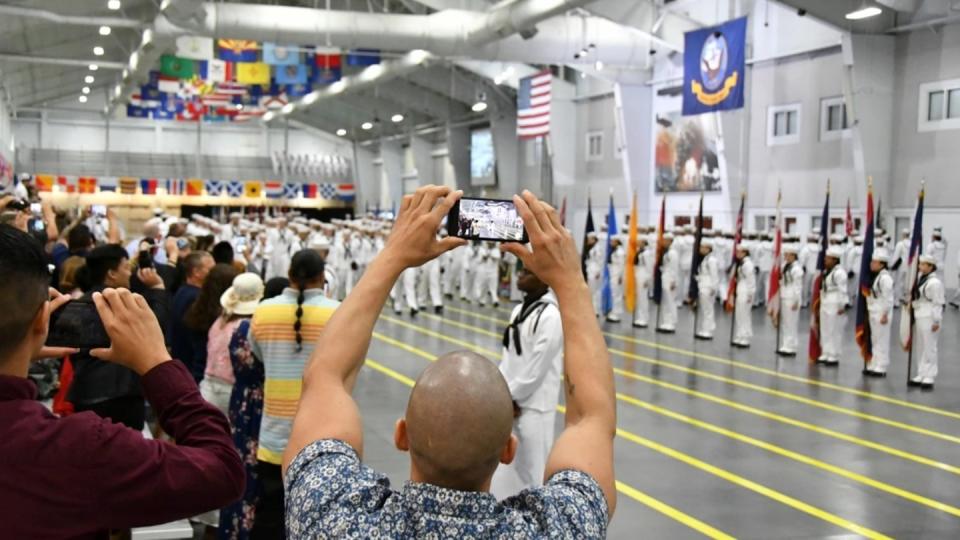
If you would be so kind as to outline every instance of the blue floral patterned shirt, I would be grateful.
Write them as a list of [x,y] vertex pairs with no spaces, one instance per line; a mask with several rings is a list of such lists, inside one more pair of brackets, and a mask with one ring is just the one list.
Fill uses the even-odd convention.
[[393,491],[386,476],[361,463],[354,449],[341,440],[326,439],[313,442],[300,452],[289,467],[286,477],[286,522],[288,537],[295,539],[331,538],[393,538],[519,539],[540,538],[590,539],[606,537],[608,509],[603,493],[595,480],[583,472],[567,470],[555,474],[543,487],[526,490],[499,503],[488,493],[458,491],[420,483],[406,482],[401,491]]

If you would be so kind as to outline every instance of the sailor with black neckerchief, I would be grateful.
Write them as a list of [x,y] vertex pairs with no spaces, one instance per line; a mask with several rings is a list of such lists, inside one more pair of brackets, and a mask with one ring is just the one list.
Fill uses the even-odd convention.
[[945,298],[944,286],[936,273],[938,260],[932,255],[922,255],[919,260],[919,275],[912,296],[913,311],[915,323],[914,335],[916,340],[915,357],[919,359],[917,373],[908,383],[912,386],[919,386],[925,389],[932,389],[938,372],[938,342]]

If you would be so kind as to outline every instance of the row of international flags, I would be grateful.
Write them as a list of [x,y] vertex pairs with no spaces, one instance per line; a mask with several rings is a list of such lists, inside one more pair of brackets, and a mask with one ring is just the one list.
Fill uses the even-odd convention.
[[279,109],[290,101],[341,79],[344,66],[364,67],[380,63],[381,55],[378,49],[358,49],[345,52],[338,48],[301,46],[289,44],[184,36],[177,39],[176,54],[162,55],[158,70],[151,72],[149,82],[130,98],[127,108],[128,117],[189,121],[242,121],[261,116],[271,109]]
[[92,194],[100,192],[118,192],[124,194],[158,195],[215,196],[293,200],[302,198],[313,199],[336,200],[346,202],[353,202],[355,198],[355,186],[349,183],[287,182],[272,180],[219,180],[188,178],[167,178],[103,177],[37,174],[32,177],[39,192],[51,192],[55,191],[74,194]]
[[[864,237],[856,307],[855,338],[865,365],[873,358],[867,298],[871,294],[875,275],[870,269],[875,244],[876,222],[881,221],[879,208],[875,211],[872,181],[869,181],[865,211],[863,233]],[[819,249],[815,279],[812,287],[811,318],[808,346],[808,358],[811,363],[815,362],[822,352],[821,342],[820,299],[822,281],[825,277],[825,257],[829,246],[830,200],[829,180],[820,223]],[[783,259],[783,237],[784,221],[781,208],[782,194],[778,191],[773,250],[774,259],[767,288],[767,311],[775,324],[779,324],[780,308],[780,282]],[[638,248],[637,197],[634,193],[630,217],[626,261],[624,298],[628,313],[633,311],[636,291],[633,267]],[[907,266],[908,270],[907,282],[913,292],[918,281],[918,263],[922,248],[923,220],[925,189],[920,189],[914,214]],[[660,304],[663,291],[661,262],[665,252],[663,239],[666,228],[666,195],[662,199],[657,229],[656,254],[654,259],[653,302]],[[691,265],[690,283],[686,285],[687,298],[694,300],[698,298],[697,274],[702,260],[699,247],[703,237],[703,195],[701,193]],[[608,264],[612,253],[611,237],[608,233],[602,288],[602,315],[609,313],[614,305]],[[901,318],[899,341],[905,351],[911,350],[913,338],[912,293]],[[736,223],[730,268],[735,269],[738,263],[735,255],[742,240],[746,202],[746,193],[741,195]],[[730,275],[724,309],[733,313],[739,272],[733,270]],[[845,231],[848,238],[854,236],[854,221],[848,199],[845,218]],[[607,217],[607,231],[618,231],[612,194]],[[588,234],[595,230],[589,198],[584,236],[584,246]],[[583,268],[588,254],[585,249],[581,255]],[[908,365],[908,376],[912,369]]]

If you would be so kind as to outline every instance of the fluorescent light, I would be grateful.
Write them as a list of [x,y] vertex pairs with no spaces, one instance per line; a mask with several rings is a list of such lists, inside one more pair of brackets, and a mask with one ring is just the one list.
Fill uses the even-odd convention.
[[396,123],[400,123],[404,120],[404,116],[401,114],[394,114],[391,118],[392,122]]
[[262,116],[263,121],[268,122],[272,120],[275,116],[275,112],[271,111],[270,111],[266,113]]
[[304,96],[302,102],[307,105],[314,104],[320,96],[319,91],[313,91]]
[[92,75],[87,75],[86,77],[85,75],[84,81],[86,84],[90,84],[94,83],[95,79]]
[[292,103],[288,103],[281,108],[281,112],[284,114],[289,114],[293,112],[296,106]]
[[348,130],[341,128],[336,131],[336,135],[342,137],[346,135]]
[[602,61],[601,60],[597,60],[595,63],[595,69],[598,71],[602,71],[604,67],[604,65]]
[[108,9],[113,10],[118,10],[121,8],[121,4],[120,0],[108,0],[107,5]]
[[92,71],[97,71],[99,67],[98,66],[97,64],[90,64],[89,66],[89,70]]
[[361,77],[366,80],[372,80],[378,78],[382,74],[384,69],[382,65],[376,64],[368,67],[361,73]]
[[100,26],[99,29],[99,34],[102,36],[106,36],[110,35],[111,31],[111,27],[107,26]]
[[118,98],[122,95],[123,91],[123,89],[122,85],[118,84],[114,87],[114,96]]
[[430,56],[430,52],[420,49],[417,49],[410,51],[409,56],[410,61],[415,64],[421,64]]
[[485,111],[488,107],[487,103],[483,101],[478,101],[471,107],[474,112],[480,113]]
[[362,129],[365,130],[369,130],[373,128],[373,124],[370,122],[364,122],[361,126]]
[[861,8],[846,14],[845,17],[848,20],[860,20],[876,16],[882,13],[882,9],[875,6],[865,6]]
[[86,95],[90,93],[90,91],[91,91],[89,87],[86,86],[81,89],[82,93]]
[[104,55],[104,51],[103,47],[99,46],[95,46],[93,49],[93,54],[97,56],[100,56]]
[[87,96],[85,95],[81,95],[78,99],[80,103],[86,103],[88,100]]
[[332,94],[337,94],[342,92],[346,87],[346,83],[342,80],[338,80],[329,86],[328,92]]

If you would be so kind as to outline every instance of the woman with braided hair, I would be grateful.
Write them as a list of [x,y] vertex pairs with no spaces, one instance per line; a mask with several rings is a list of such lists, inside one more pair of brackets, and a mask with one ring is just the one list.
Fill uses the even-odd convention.
[[321,331],[340,303],[324,296],[324,260],[316,250],[306,249],[293,254],[288,273],[289,285],[279,296],[261,302],[255,310],[250,324],[249,341],[253,355],[263,363],[265,377],[263,397],[263,411],[257,453],[257,474],[259,482],[259,495],[251,538],[284,538],[284,504],[281,459],[288,442],[292,423],[300,396],[302,373]]

